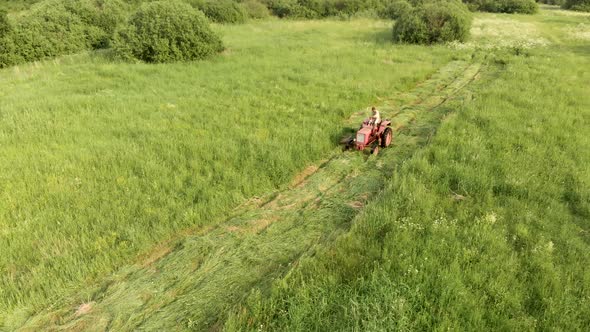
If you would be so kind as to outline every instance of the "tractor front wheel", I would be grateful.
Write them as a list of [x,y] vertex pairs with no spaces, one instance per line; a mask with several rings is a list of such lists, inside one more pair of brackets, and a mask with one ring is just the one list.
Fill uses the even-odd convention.
[[377,144],[376,143],[375,148],[374,146],[371,150],[371,154],[376,155],[379,153],[379,145]]
[[385,148],[389,146],[391,144],[392,140],[392,129],[388,127],[389,128],[386,128],[382,135],[381,142],[381,147]]

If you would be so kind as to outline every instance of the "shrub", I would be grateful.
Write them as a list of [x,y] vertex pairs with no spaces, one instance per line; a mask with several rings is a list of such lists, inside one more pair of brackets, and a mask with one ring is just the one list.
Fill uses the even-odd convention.
[[14,47],[15,57],[24,61],[32,61],[80,51],[88,48],[89,44],[87,36],[87,27],[79,17],[66,10],[64,4],[59,1],[46,1],[34,6],[31,10],[20,17],[15,24],[9,35],[7,35],[4,41],[7,45],[11,43]]
[[70,0],[64,2],[66,10],[78,16],[88,27],[88,35],[90,44],[95,48],[103,48],[107,46],[109,41],[112,37],[116,27],[124,22],[127,9],[127,5],[120,0]]
[[395,42],[416,43],[414,44],[423,43],[429,43],[429,38],[426,23],[421,14],[420,7],[407,14],[399,18],[394,25],[393,30],[393,37]]
[[19,16],[12,27],[4,32],[4,36],[0,40],[0,66],[4,67],[27,61],[33,61],[65,54],[73,53],[92,48],[99,48],[107,46],[116,26],[124,20],[125,4],[119,0],[46,0],[35,5],[28,11]]
[[378,13],[379,17],[385,19],[391,19],[395,20],[411,12],[413,6],[408,2],[404,0],[398,0],[385,5]]
[[116,53],[127,59],[136,59],[144,61],[157,63],[201,59],[222,51],[223,47],[221,39],[210,29],[208,21],[204,14],[185,3],[174,1],[156,1],[143,4],[131,17],[127,26],[116,33],[113,44]]
[[537,2],[550,5],[554,5],[563,6],[565,4],[565,0],[540,0]]
[[270,2],[270,8],[273,14],[281,18],[301,18],[312,19],[321,17],[321,15],[317,12],[300,4],[298,1],[292,0],[279,0]]
[[395,41],[400,42],[427,44],[452,41],[463,41],[468,37],[471,24],[471,14],[463,3],[455,1],[438,1],[420,5],[407,14],[400,17],[396,22],[393,29],[393,36]]
[[533,0],[500,0],[499,12],[508,13],[534,14],[534,13],[538,12],[538,4]]
[[565,0],[565,2],[562,7],[565,9],[569,9],[579,11],[583,11],[590,12],[590,0]]
[[4,10],[0,9],[0,38],[4,37],[6,35],[10,32],[11,28],[11,25],[7,17],[7,12]]
[[24,61],[17,51],[16,46],[13,41],[9,36],[0,37],[0,68],[5,68]]
[[274,15],[280,18],[285,18],[290,16],[291,8],[293,1],[278,0],[268,0],[267,6],[273,15]]
[[244,23],[247,18],[247,14],[244,8],[237,3],[231,0],[214,0],[210,1],[203,2],[198,8],[203,11],[208,18],[214,22],[221,23]]
[[273,14],[281,18],[306,18],[310,19],[334,16],[345,17],[362,16],[379,17],[389,17],[388,11],[397,9],[396,7],[388,8],[393,3],[406,0],[260,0],[268,6]]
[[298,0],[297,5],[304,8],[309,11],[314,13],[313,15],[317,17],[323,17],[326,15],[326,11],[328,3],[326,0]]
[[354,15],[354,14],[363,10],[371,8],[371,2],[362,0],[335,0],[330,3],[330,6],[334,8],[332,9],[340,15],[344,15],[349,16]]
[[286,17],[297,18],[305,18],[312,19],[333,16],[352,16],[362,11],[378,9],[371,5],[373,1],[355,0],[275,0],[269,2],[269,6],[273,13],[282,18]]
[[265,5],[260,2],[256,0],[245,0],[247,1],[241,3],[242,6],[248,17],[255,19],[261,19],[266,18],[270,15],[270,11],[269,10]]
[[276,16],[283,17],[310,18],[318,18],[334,16],[345,17],[356,17],[361,16],[389,18],[399,16],[408,6],[407,0],[261,0],[266,2]]
[[538,6],[535,0],[464,0],[472,10],[487,11],[485,12],[511,13],[532,14],[538,12]]

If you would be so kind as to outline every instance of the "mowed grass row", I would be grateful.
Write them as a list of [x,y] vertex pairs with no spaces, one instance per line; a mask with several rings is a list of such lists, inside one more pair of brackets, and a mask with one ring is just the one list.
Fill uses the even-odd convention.
[[225,325],[227,330],[307,331],[460,330],[549,330],[584,331],[590,326],[590,136],[590,72],[590,48],[587,43],[567,35],[570,27],[578,25],[582,19],[557,17],[543,13],[538,27],[552,40],[563,44],[537,49],[530,49],[520,56],[504,54],[496,56],[497,74],[483,75],[474,92],[474,100],[443,124],[431,144],[393,173],[387,190],[357,218],[350,232],[311,257],[303,259],[286,278],[276,281],[271,291],[253,290],[249,300]]
[[165,65],[111,63],[105,54],[83,54],[0,71],[0,282],[0,322],[17,311],[20,318],[45,306],[54,298],[81,287],[131,261],[139,254],[182,229],[220,223],[231,208],[249,198],[284,186],[298,172],[336,148],[343,120],[352,112],[414,85],[458,54],[443,47],[428,48],[392,45],[386,42],[390,31],[390,23],[361,20],[349,22],[293,22],[271,21],[228,27],[215,27],[223,34],[227,49],[221,57],[202,62]]

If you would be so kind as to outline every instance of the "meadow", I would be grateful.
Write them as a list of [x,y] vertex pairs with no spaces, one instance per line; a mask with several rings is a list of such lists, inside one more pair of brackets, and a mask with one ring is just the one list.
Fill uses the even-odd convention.
[[[470,42],[435,46],[392,45],[391,22],[376,20],[264,21],[235,26],[214,26],[223,36],[227,49],[220,57],[200,62],[153,65],[114,62],[107,51],[86,53],[0,70],[0,249],[0,328],[34,330],[41,328],[88,330],[184,329],[271,330],[506,329],[546,329],[583,330],[590,325],[590,290],[588,221],[590,217],[589,125],[587,16],[546,7],[536,16],[477,14]],[[341,154],[338,141],[370,105],[378,105],[386,116],[402,118],[394,147],[377,156]]]
[[215,27],[223,34],[227,49],[221,57],[203,62],[160,65],[126,64],[111,61],[107,52],[81,54],[2,70],[0,84],[1,111],[0,140],[2,147],[1,167],[0,268],[4,272],[0,280],[0,317],[17,320],[47,306],[52,301],[105,276],[130,262],[156,244],[187,228],[212,225],[223,221],[234,207],[252,197],[286,186],[294,175],[338,148],[343,119],[385,97],[412,87],[457,55],[444,47],[425,48],[416,46],[398,47],[388,42],[390,22],[362,20],[350,22],[329,21],[289,22],[271,20],[247,25]]
[[354,221],[350,232],[330,244],[322,245],[270,289],[254,289],[246,304],[235,310],[225,326],[227,330],[281,330],[298,331],[349,330],[372,331],[395,330],[587,330],[590,325],[590,250],[590,171],[589,165],[590,103],[587,88],[590,83],[589,44],[570,32],[585,19],[574,19],[559,12],[545,11],[538,17],[484,16],[483,21],[512,19],[514,24],[523,23],[549,43],[542,46],[494,58],[495,70],[488,70],[473,87],[474,99],[444,121],[430,144],[393,172],[385,190]]

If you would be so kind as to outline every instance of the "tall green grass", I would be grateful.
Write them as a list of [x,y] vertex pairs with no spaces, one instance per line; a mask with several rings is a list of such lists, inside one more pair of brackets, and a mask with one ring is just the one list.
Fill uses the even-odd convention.
[[216,224],[223,220],[229,210],[249,198],[285,186],[297,172],[337,148],[342,122],[350,113],[411,87],[451,59],[456,52],[444,47],[427,48],[389,45],[390,23],[361,20],[349,22],[324,21],[298,22],[271,21],[217,28],[224,36],[227,51],[219,58],[197,63],[155,65],[112,63],[104,53],[84,54],[0,70],[0,249],[0,322],[24,318],[57,298],[76,290],[131,262],[154,245],[186,228]]
[[[427,80],[411,91],[379,105],[384,115],[393,117],[395,144],[375,157],[358,152],[342,153],[335,151],[318,166],[311,166],[299,175],[287,189],[268,193],[261,197],[252,199],[232,212],[232,216],[216,227],[209,227],[184,234],[182,238],[160,244],[136,264],[124,267],[112,275],[63,298],[24,321],[11,320],[7,325],[8,329],[20,328],[26,330],[43,328],[50,329],[82,330],[86,329],[127,331],[136,330],[172,330],[176,328],[203,330],[220,325],[234,306],[242,301],[252,287],[265,287],[291,269],[293,261],[320,243],[333,239],[347,230],[354,217],[371,198],[378,194],[385,184],[383,177],[401,164],[428,140],[440,119],[453,108],[440,108],[441,98],[456,96],[481,68],[479,64],[470,64],[464,61],[452,61]],[[366,112],[358,112],[346,121],[346,126],[355,127],[367,116]],[[399,134],[398,128],[412,126],[411,134]],[[400,104],[412,104],[412,108],[399,108]]]
[[491,63],[498,71],[484,74],[473,91],[474,100],[443,124],[429,146],[391,174],[387,190],[358,217],[349,233],[300,261],[287,277],[275,282],[271,290],[254,289],[249,299],[224,326],[229,330],[308,331],[358,330],[363,331],[402,330],[549,330],[582,331],[590,327],[590,167],[590,99],[587,94],[590,47],[581,42],[566,41],[562,28],[578,22],[577,18],[560,19],[544,14],[541,26],[547,37],[561,44],[551,47],[529,50],[520,56],[497,51]]
[[[227,51],[219,58],[203,62],[168,65],[134,65],[110,62],[106,53],[82,54],[0,71],[0,306],[0,326],[11,328],[22,326],[100,329],[109,325],[115,329],[224,327],[229,330],[547,329],[582,330],[589,325],[588,222],[590,212],[588,134],[588,46],[568,33],[586,18],[545,13],[535,17],[509,17],[532,26],[531,34],[548,41],[530,46],[500,42],[509,37],[492,31],[503,25],[480,22],[480,35],[467,46],[429,47],[390,45],[390,24],[365,20],[290,22],[271,21],[216,28],[223,33]],[[266,230],[266,218],[250,224],[249,215],[225,222],[232,208],[253,197],[284,188],[306,166],[334,153],[350,113],[397,95],[399,103],[413,104],[406,92],[454,58],[471,55],[485,40],[490,67],[466,94],[472,102],[448,104],[433,112],[416,107],[417,120],[384,156],[395,156],[395,163],[383,165],[383,159],[351,158],[356,174],[339,163],[328,178],[336,196],[324,196],[326,181],[318,177],[310,188],[319,199],[277,196],[290,209],[279,210],[285,220]],[[348,202],[348,190],[371,191],[386,188],[353,222],[351,231],[333,242],[336,227],[346,228],[359,202]],[[433,123],[420,122],[455,109],[434,137]],[[172,237],[193,234],[183,238],[154,249],[155,244]],[[267,217],[262,203],[252,214]],[[78,314],[84,307],[74,307],[88,301],[89,314]],[[331,175],[357,176],[351,183]],[[319,243],[299,260],[301,249]],[[33,317],[52,302],[59,305]],[[375,174],[386,171],[391,177],[386,181]],[[250,294],[241,308],[232,307]],[[300,213],[288,213],[305,203]],[[342,194],[346,200],[328,199]],[[235,313],[224,323],[228,310]],[[400,105],[386,105],[385,112]],[[449,89],[443,82],[437,90]]]

